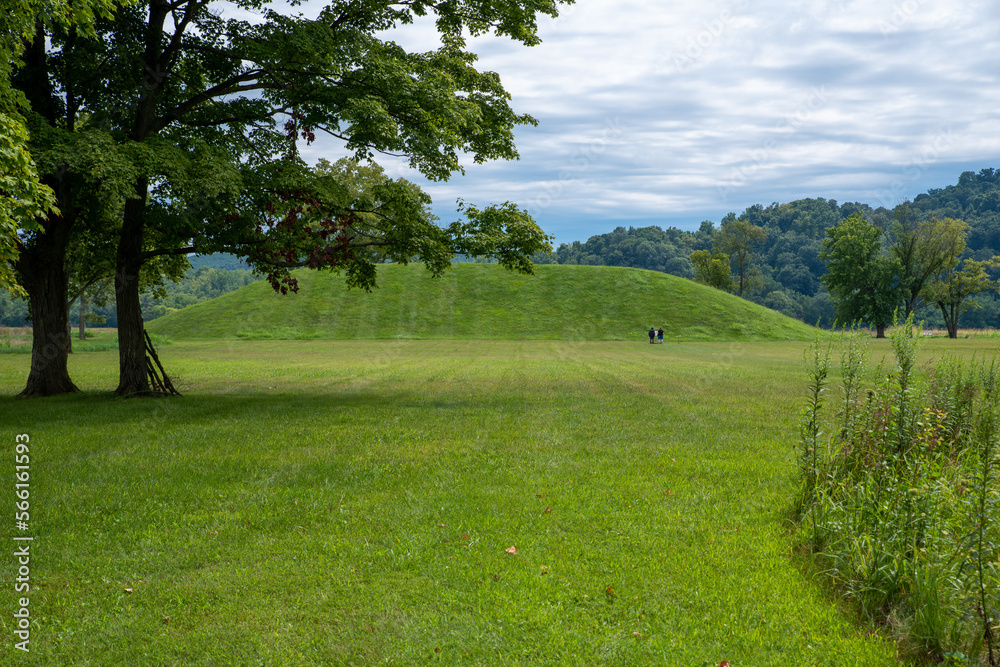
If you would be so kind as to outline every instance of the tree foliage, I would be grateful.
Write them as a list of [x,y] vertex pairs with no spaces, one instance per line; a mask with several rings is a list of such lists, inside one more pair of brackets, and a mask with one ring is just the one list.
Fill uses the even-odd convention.
[[1000,281],[993,278],[988,270],[1000,268],[1000,256],[987,260],[981,261],[966,259],[960,265],[956,262],[950,265],[940,277],[927,285],[923,291],[927,299],[938,305],[945,323],[950,338],[957,338],[957,330],[960,317],[969,310],[978,307],[978,303],[970,297],[981,293],[1000,289]]
[[76,0],[72,3],[65,0],[9,0],[0,14],[0,288],[24,296],[24,289],[18,284],[13,266],[19,251],[19,231],[38,231],[36,220],[55,210],[56,201],[52,189],[42,183],[28,146],[28,135],[24,114],[27,110],[26,100],[21,91],[11,85],[12,75],[16,68],[23,66],[22,55],[27,44],[37,38],[42,24],[70,27],[81,34],[91,34],[96,17],[110,15],[115,4],[110,0]]
[[700,283],[726,291],[734,289],[735,285],[731,273],[729,256],[723,253],[711,253],[706,250],[698,250],[691,254],[690,259],[695,268],[695,280]]
[[903,293],[900,281],[901,265],[898,258],[885,252],[882,247],[880,230],[857,212],[827,230],[820,257],[826,261],[828,271],[822,278],[836,304],[838,320],[845,325],[861,320],[877,326],[879,337],[884,337],[884,328],[892,319]]
[[[550,249],[548,238],[527,214],[511,203],[484,207],[460,203],[461,220],[441,227],[427,214],[429,199],[411,183],[346,166],[312,168],[299,157],[299,142],[312,143],[319,133],[335,139],[362,164],[383,153],[406,156],[411,166],[433,180],[461,172],[463,155],[476,162],[517,158],[513,127],[536,123],[530,116],[515,113],[497,74],[475,69],[476,56],[466,49],[466,38],[492,32],[530,45],[537,43],[537,15],[556,15],[558,0],[462,0],[447,3],[362,0],[329,2],[313,20],[257,0],[229,2],[244,13],[222,12],[221,4],[202,0],[147,0],[94,22],[93,34],[60,25],[44,26],[14,76],[30,105],[31,149],[43,178],[55,188],[61,212],[25,241],[31,252],[16,265],[35,306],[48,285],[66,282],[61,275],[44,275],[44,267],[64,263],[67,249],[87,221],[94,242],[115,238],[116,299],[120,341],[120,394],[142,392],[146,387],[139,276],[153,258],[227,250],[242,257],[281,290],[296,289],[288,270],[299,266],[345,271],[350,285],[371,289],[379,260],[421,261],[438,274],[456,253],[490,255],[509,268],[530,273],[532,254]],[[442,44],[431,52],[411,53],[385,37],[387,29],[410,24],[422,17],[433,18]],[[70,384],[64,372],[62,380],[34,388],[31,375],[26,393],[53,393]],[[49,306],[32,315],[53,330],[62,325]],[[367,184],[360,190],[337,180],[351,170]],[[87,148],[98,146],[102,161],[87,160]]]
[[[742,296],[747,285],[751,260],[755,250],[766,239],[766,232],[760,226],[753,224],[746,213],[743,217],[731,219],[724,221],[719,231],[714,235],[713,244],[713,252],[717,254],[727,254],[735,266],[738,277],[737,286],[737,295]],[[760,211],[759,207],[747,211],[760,218]]]
[[923,290],[933,276],[949,270],[958,260],[965,248],[968,225],[962,221],[949,218],[940,220],[935,217],[918,221],[913,218],[908,205],[904,203],[896,210],[896,219],[889,231],[892,254],[899,260],[901,273],[900,280],[905,317],[922,305]]

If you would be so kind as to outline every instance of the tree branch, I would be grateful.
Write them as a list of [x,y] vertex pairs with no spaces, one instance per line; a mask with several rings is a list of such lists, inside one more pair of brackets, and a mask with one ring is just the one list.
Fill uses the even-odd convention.
[[175,24],[175,30],[170,43],[163,52],[162,57],[168,62],[167,69],[169,70],[173,68],[180,49],[183,34],[197,13],[204,8],[208,4],[208,0],[181,0],[178,2],[167,5],[172,13],[185,4],[187,4],[182,20]]
[[139,255],[139,263],[144,263],[148,260],[160,256],[173,256],[190,254],[196,252],[196,248],[192,246],[178,248],[153,250],[144,252]]
[[262,83],[250,85],[240,86],[239,83],[257,80],[261,70],[256,70],[243,75],[234,77],[191,98],[156,120],[154,133],[166,128],[171,122],[177,121],[200,104],[211,101],[218,97],[233,94],[275,88],[273,84]]

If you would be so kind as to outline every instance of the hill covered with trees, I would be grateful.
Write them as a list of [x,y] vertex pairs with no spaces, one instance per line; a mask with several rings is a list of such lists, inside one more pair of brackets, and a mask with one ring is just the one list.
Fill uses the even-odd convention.
[[[782,204],[753,205],[738,215],[730,213],[717,224],[704,220],[697,231],[655,227],[633,228],[620,227],[582,242],[562,244],[553,253],[534,258],[539,263],[627,266],[664,272],[695,280],[697,270],[690,257],[696,251],[711,252],[721,228],[728,222],[744,220],[765,230],[764,239],[754,247],[747,269],[748,284],[742,297],[807,322],[830,326],[837,316],[829,292],[821,281],[828,268],[820,256],[827,229],[856,213],[887,232],[905,205],[914,219],[949,218],[964,220],[969,226],[964,259],[986,260],[1000,253],[1000,172],[991,168],[961,174],[957,184],[932,190],[892,209],[855,202],[840,204],[835,200],[822,198],[804,199]],[[962,326],[972,328],[1000,327],[1000,300],[994,292],[977,296],[980,307],[963,315]],[[916,314],[930,326],[944,326],[937,309],[925,307]]]

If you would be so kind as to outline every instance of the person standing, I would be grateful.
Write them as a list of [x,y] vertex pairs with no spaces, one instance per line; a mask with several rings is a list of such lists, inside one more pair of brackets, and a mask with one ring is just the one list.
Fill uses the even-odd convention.
[[649,340],[650,344],[654,344],[656,333],[655,329],[651,326],[649,332],[648,331]]
[[664,331],[661,325],[657,331],[658,344],[662,344],[663,343]]

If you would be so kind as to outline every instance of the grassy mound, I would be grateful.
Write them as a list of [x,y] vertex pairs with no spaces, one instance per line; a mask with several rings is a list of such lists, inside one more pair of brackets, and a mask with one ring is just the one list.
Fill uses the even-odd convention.
[[615,340],[643,339],[650,326],[664,326],[666,340],[808,339],[812,334],[812,327],[768,309],[705,286],[660,272],[616,267],[545,265],[536,267],[536,276],[524,276],[487,264],[458,264],[440,278],[434,278],[420,265],[380,265],[377,289],[370,293],[346,289],[342,276],[304,270],[296,272],[300,287],[298,294],[278,295],[263,281],[147,323],[149,332],[177,338],[470,339],[536,339]]

